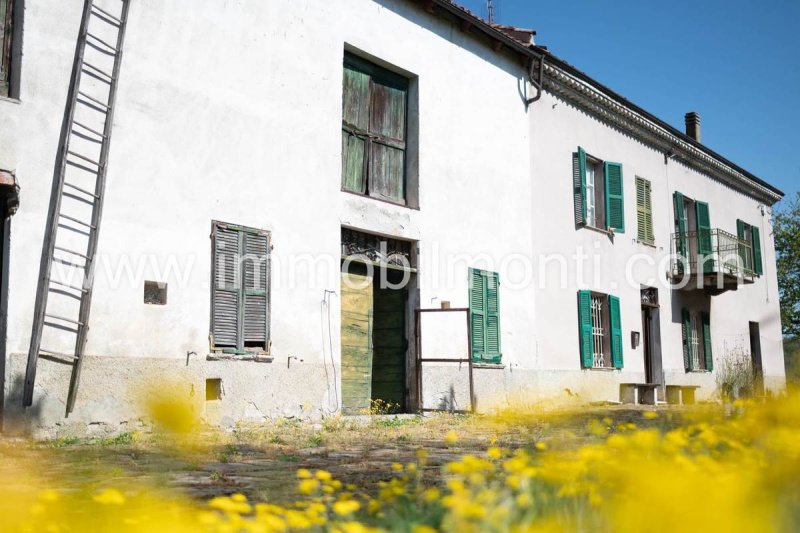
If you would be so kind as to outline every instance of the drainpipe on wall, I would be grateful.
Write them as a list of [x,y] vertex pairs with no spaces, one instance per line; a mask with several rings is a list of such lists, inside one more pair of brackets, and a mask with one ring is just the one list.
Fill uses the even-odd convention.
[[[529,80],[531,84],[536,90],[536,95],[526,100],[526,106],[528,106],[541,98],[543,84],[544,62],[544,55],[531,58],[529,69]],[[538,72],[538,76],[534,75]]]

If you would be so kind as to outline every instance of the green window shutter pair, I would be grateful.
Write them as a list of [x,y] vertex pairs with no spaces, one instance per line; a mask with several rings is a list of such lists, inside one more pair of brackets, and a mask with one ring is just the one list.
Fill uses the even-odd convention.
[[[751,246],[752,244],[753,250],[752,261],[750,265],[751,269],[758,275],[760,276],[764,274],[764,265],[761,259],[761,233],[758,228],[754,226],[750,226]],[[736,232],[741,240],[745,238],[744,229],[745,223],[741,220],[736,220]],[[740,255],[744,256],[744,254],[740,251]],[[745,265],[747,265],[747,261],[745,261]]]
[[268,233],[255,229],[215,222],[212,229],[213,262],[212,267],[212,306],[211,331],[214,348],[241,354],[248,348],[266,350],[268,341],[268,318],[269,264],[270,242]]
[[484,271],[476,269],[470,269],[470,294],[469,303],[471,344],[473,360],[477,362],[500,363],[501,359],[499,307],[499,277],[497,273]]
[[[578,294],[578,312],[581,365],[584,369],[594,367],[593,345],[592,294],[587,290],[580,290]],[[608,295],[608,305],[609,329],[611,352],[611,361],[614,368],[620,369],[624,367],[623,354],[623,335],[622,331],[620,301],[618,297]]]
[[650,181],[637,177],[636,178],[637,225],[637,237],[639,241],[650,244],[654,243],[651,184]]
[[405,173],[406,123],[408,80],[359,58],[346,54],[344,63],[343,84],[342,159],[342,189],[398,203],[405,202]]
[[[618,233],[625,233],[624,203],[624,191],[622,169],[621,163],[604,162],[604,179],[606,226],[611,228]],[[576,226],[586,225],[587,221],[586,207],[587,203],[586,194],[586,179],[587,157],[584,148],[578,147],[577,152],[573,153],[573,202]]]
[[[691,341],[692,331],[691,312],[688,308],[683,308],[682,313],[684,364],[687,372],[695,370],[694,365],[695,348]],[[700,315],[700,340],[703,344],[704,360],[706,370],[713,371],[713,353],[711,337],[710,319],[710,315],[703,311]]]

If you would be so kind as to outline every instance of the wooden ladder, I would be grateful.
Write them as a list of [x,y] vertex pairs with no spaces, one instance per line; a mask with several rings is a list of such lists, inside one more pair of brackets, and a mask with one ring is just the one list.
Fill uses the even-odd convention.
[[[87,339],[96,253],[102,212],[117,85],[120,71],[123,43],[130,0],[85,0],[56,158],[49,210],[44,236],[30,345],[24,387],[23,406],[32,406],[37,366],[40,357],[72,366],[66,405],[66,417],[73,411],[79,383],[84,351]],[[43,338],[53,344],[42,345]]]

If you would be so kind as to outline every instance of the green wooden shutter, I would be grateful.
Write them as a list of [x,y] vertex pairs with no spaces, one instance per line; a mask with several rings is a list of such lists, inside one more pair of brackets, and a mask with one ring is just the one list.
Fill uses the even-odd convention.
[[621,318],[620,301],[618,297],[613,296],[609,296],[609,310],[611,337],[611,346],[612,366],[617,369],[623,368],[623,335],[621,323]]
[[624,192],[622,166],[620,163],[604,162],[605,188],[606,225],[618,233],[625,233],[624,203]]
[[[746,246],[743,242],[738,245],[738,254],[743,267],[746,270],[752,270],[753,268],[751,257],[748,256]],[[746,241],[746,230],[744,221],[737,219],[736,223],[737,231],[737,236],[740,241]]]
[[485,351],[486,343],[486,321],[485,310],[486,306],[485,291],[486,280],[479,269],[470,269],[470,285],[469,289],[470,295],[469,301],[470,317],[470,329],[472,356],[473,360],[480,360]]
[[636,177],[637,226],[637,237],[639,241],[650,244],[654,244],[654,236],[652,214],[651,183],[643,178]]
[[485,343],[485,349],[482,359],[487,362],[494,363],[500,363],[501,357],[500,334],[499,297],[499,278],[497,273],[493,272],[484,272],[483,275],[485,280],[486,294],[485,325],[486,323]]
[[697,268],[703,265],[703,271],[707,273],[714,271],[714,261],[704,259],[713,254],[712,236],[709,209],[708,204],[703,202],[696,201],[695,203],[697,226],[698,263]]
[[366,171],[365,160],[367,144],[367,134],[369,126],[369,99],[370,76],[345,63],[343,76],[342,174],[342,189],[362,194],[366,192]]
[[269,271],[268,267],[269,251],[269,235],[265,232],[243,231],[243,286],[242,297],[243,301],[241,322],[242,322],[243,347],[267,349],[268,305]]
[[576,226],[584,225],[586,222],[586,152],[579,146],[578,151],[573,154],[573,199],[575,219]]
[[691,314],[689,310],[683,307],[682,312],[683,345],[684,363],[686,371],[690,371],[694,368],[692,364],[693,358],[693,344],[690,342],[692,329],[691,324]]
[[709,371],[713,371],[713,358],[711,337],[710,324],[710,315],[704,312],[700,314],[702,331],[702,339],[704,350],[705,369]]
[[677,234],[676,245],[676,253],[682,257],[687,257],[687,222],[684,210],[684,198],[682,193],[676,191],[674,194],[674,203],[675,221]]
[[593,368],[593,331],[591,307],[591,291],[582,290],[578,292],[578,313],[581,365],[584,368]]
[[751,226],[753,262],[753,268],[756,275],[763,275],[762,252],[760,238],[760,232],[758,228],[754,226]]
[[238,258],[239,254],[239,232],[224,225],[214,224],[212,230],[213,262],[211,334],[214,348],[237,348],[238,344],[240,326],[239,319],[239,309],[241,304],[240,277]]

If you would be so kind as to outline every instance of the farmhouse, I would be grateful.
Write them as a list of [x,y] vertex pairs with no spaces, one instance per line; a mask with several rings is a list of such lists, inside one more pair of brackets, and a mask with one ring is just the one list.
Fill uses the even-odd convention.
[[730,371],[753,371],[751,395],[781,390],[785,384],[771,211],[783,193],[701,143],[699,114],[687,113],[685,132],[675,129],[534,42],[535,31],[489,24],[449,0],[195,0],[0,0],[0,169],[3,217],[0,371],[4,383],[0,406],[6,425],[46,432],[115,430],[138,421],[146,386],[171,386],[192,399],[210,423],[225,425],[284,416],[315,418],[336,413],[357,414],[377,405],[393,411],[484,410],[519,399],[570,394],[587,401],[685,402],[719,397]]

